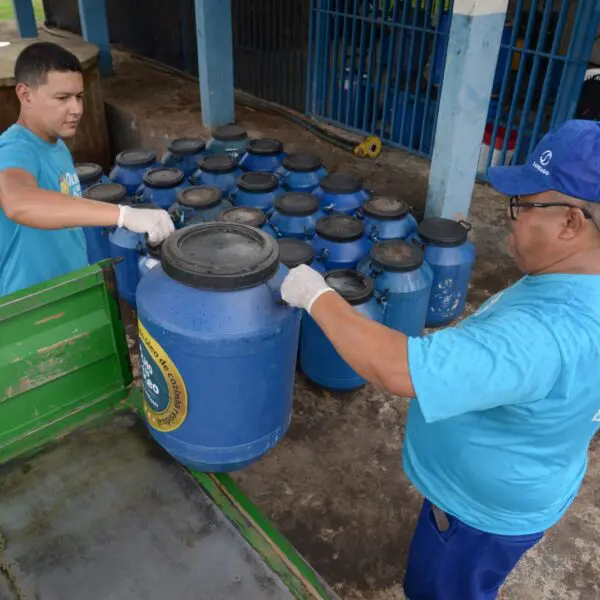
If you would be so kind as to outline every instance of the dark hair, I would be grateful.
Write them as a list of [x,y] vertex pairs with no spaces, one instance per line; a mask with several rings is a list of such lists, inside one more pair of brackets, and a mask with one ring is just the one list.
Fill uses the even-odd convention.
[[16,83],[24,83],[33,87],[46,83],[48,75],[51,71],[66,72],[77,72],[82,73],[82,67],[80,62],[74,54],[59,45],[48,42],[36,42],[23,49],[17,58],[14,71]]

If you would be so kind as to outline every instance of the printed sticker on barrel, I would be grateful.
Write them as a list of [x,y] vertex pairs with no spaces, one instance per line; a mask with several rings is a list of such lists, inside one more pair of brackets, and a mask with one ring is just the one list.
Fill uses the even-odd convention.
[[139,319],[138,324],[141,368],[144,396],[143,410],[149,423],[156,431],[167,432],[176,430],[184,421],[187,415],[188,400],[186,387],[180,374],[176,367],[164,350],[152,337]]

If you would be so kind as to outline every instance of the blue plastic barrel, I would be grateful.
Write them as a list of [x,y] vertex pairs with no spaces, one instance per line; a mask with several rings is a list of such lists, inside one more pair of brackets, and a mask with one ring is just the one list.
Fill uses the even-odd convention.
[[284,189],[280,187],[278,177],[272,173],[248,172],[239,177],[237,184],[237,188],[232,195],[232,201],[235,206],[248,206],[261,209],[269,216],[273,211],[275,199],[285,193]]
[[146,150],[127,150],[119,153],[116,157],[116,163],[110,172],[109,177],[114,183],[119,183],[125,187],[128,196],[133,197],[142,183],[144,173],[150,168],[159,166],[156,162],[156,156],[154,152]]
[[[136,308],[136,290],[140,279],[139,260],[145,251],[145,240],[143,235],[128,230],[124,228],[116,228],[109,233],[110,256],[114,259],[119,259],[114,265],[118,295],[132,307]],[[158,209],[158,206],[149,204],[133,204],[132,207],[136,209]]]
[[179,169],[168,167],[157,167],[149,170],[144,174],[142,183],[138,189],[135,196],[135,202],[154,204],[166,210],[175,203],[178,193],[189,186],[185,179],[184,173]]
[[373,242],[396,239],[404,240],[415,234],[417,227],[417,222],[410,212],[410,206],[405,202],[395,197],[376,196],[365,203],[358,214],[364,220],[366,233]]
[[246,151],[242,156],[240,160],[240,166],[244,171],[267,172],[273,173],[280,167],[284,157],[283,144],[279,141],[274,139],[264,138],[262,139],[253,140],[248,143]]
[[424,260],[424,252],[414,244],[398,240],[391,240],[377,243],[373,247],[369,257],[360,263],[358,270],[375,281],[375,289],[380,301],[384,303],[384,325],[410,336],[420,336],[425,326],[433,277],[432,269]]
[[278,237],[288,238],[296,238],[302,240],[309,240],[314,237],[317,221],[325,215],[319,205],[319,201],[314,195],[303,192],[288,192],[275,199],[273,212],[270,218],[270,224]]
[[230,124],[216,129],[212,132],[212,136],[206,146],[207,153],[214,154],[227,153],[234,157],[239,159],[245,151],[248,144],[249,140],[246,130],[241,126],[234,124]]
[[286,190],[302,192],[311,192],[318,186],[320,182],[328,173],[318,156],[310,154],[294,153],[285,156],[282,162],[282,166],[275,172],[280,178],[281,184]]
[[[345,72],[344,79],[334,86],[333,93],[331,97],[331,105],[330,110],[331,118],[335,120],[357,129],[363,129],[363,125],[368,99],[369,112],[366,116],[366,126],[369,130],[372,117],[373,105],[373,86],[369,84],[369,79],[366,73],[359,74],[357,71],[351,75],[350,69],[346,67]],[[370,92],[371,97],[367,98]]]
[[217,220],[219,214],[228,208],[232,207],[231,202],[223,198],[222,192],[218,187],[212,186],[192,186],[182,190],[178,193],[176,202],[170,207],[169,212],[175,225],[178,229],[193,223],[209,222]]
[[[303,317],[301,331],[299,366],[302,372],[312,381],[319,386],[335,391],[349,391],[359,388],[367,382],[345,362],[314,320],[307,312]],[[374,287],[371,279],[355,270],[334,270],[325,274],[325,281],[360,313],[371,320],[378,322],[383,322],[383,307],[374,296]]]
[[279,245],[280,259],[281,263],[285,265],[289,270],[303,264],[311,266],[314,260],[314,252],[311,245],[307,242],[299,239],[291,238],[282,238],[277,240]]
[[323,217],[317,223],[315,236],[312,240],[311,244],[315,253],[315,263],[317,270],[326,271],[338,269],[354,269],[360,260],[369,254],[371,243],[365,234],[363,221],[345,214],[338,213]]
[[101,166],[95,163],[78,163],[76,166],[76,172],[80,183],[82,194],[91,186],[101,183],[110,183],[111,181],[107,176],[103,174]]
[[[426,101],[426,92],[421,92],[418,97],[413,93],[408,94],[403,90],[399,90],[396,96],[394,89],[389,91],[389,103],[390,111],[388,119],[390,130],[391,141],[405,147],[420,150],[425,154],[430,154],[433,148],[434,134],[434,126],[436,121],[437,105],[437,90],[432,93],[428,103]],[[427,104],[427,115],[424,119],[426,104]],[[394,105],[394,95],[397,101]]]
[[[109,235],[114,228],[106,227],[83,227],[82,229],[86,239],[88,262],[92,264],[104,259],[110,258],[111,254],[109,240]],[[85,198],[112,204],[122,204],[127,201],[125,188],[121,185],[116,183],[98,183],[86,189],[83,194]]]
[[277,235],[270,225],[266,215],[262,210],[253,207],[241,206],[227,209],[222,212],[217,219],[218,221],[243,224],[257,228],[262,230],[273,238],[277,238]]
[[423,245],[425,254],[425,260],[431,267],[433,271],[433,282],[427,315],[426,325],[430,327],[445,325],[459,316],[464,311],[472,270],[476,255],[475,247],[468,239],[468,233],[472,227],[463,221],[459,222],[442,218],[429,218],[423,220],[418,227],[418,235],[414,241]]
[[138,308],[141,366],[144,396],[143,410],[150,433],[174,458],[190,468],[211,472],[227,472],[237,470],[254,463],[282,439],[291,421],[295,370],[301,312],[281,301],[280,286],[288,270],[280,264],[277,242],[260,230],[240,224],[219,222],[189,226],[176,232],[163,243],[161,264],[144,276],[138,288]]
[[243,173],[239,167],[237,159],[232,155],[225,153],[207,155],[201,158],[198,165],[198,170],[191,176],[190,180],[193,185],[215,186],[221,189],[224,197],[227,198],[236,190],[237,181]]
[[206,146],[204,141],[199,138],[182,137],[175,139],[169,143],[167,151],[163,156],[161,160],[162,165],[168,167],[176,168],[182,171],[186,178],[191,176],[197,170],[199,160],[206,152]]
[[138,267],[140,279],[151,270],[151,269],[160,264],[162,243],[157,245],[153,245],[146,243],[143,253],[138,262]]
[[318,187],[314,189],[312,193],[319,199],[322,210],[326,212],[339,212],[354,216],[356,212],[371,196],[369,192],[363,188],[362,182],[356,177],[350,174],[344,173],[333,173],[322,179]]

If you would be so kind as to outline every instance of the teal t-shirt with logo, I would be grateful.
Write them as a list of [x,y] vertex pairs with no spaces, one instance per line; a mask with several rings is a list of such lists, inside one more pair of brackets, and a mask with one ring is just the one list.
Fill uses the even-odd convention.
[[[84,267],[88,264],[85,236],[80,228],[53,230],[36,229],[18,224],[10,220],[0,208],[0,297],[46,281]],[[62,140],[52,143],[47,142],[23,126],[15,124],[0,135],[0,171],[12,168],[20,169],[32,173],[40,188],[74,196],[81,196],[81,189],[71,154]],[[46,210],[53,211],[50,202]]]
[[419,338],[410,338],[408,348],[410,372],[417,398],[410,403],[404,447],[404,470],[420,492],[437,506],[475,528],[499,535],[524,535],[546,530],[559,520],[576,496],[586,471],[588,448],[600,425],[600,275],[549,274],[527,277],[487,301],[477,312],[456,326]]

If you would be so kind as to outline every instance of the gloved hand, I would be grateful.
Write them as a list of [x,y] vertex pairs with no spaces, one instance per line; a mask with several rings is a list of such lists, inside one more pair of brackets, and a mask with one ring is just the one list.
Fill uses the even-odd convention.
[[315,301],[323,294],[330,291],[334,291],[325,281],[321,274],[307,265],[304,264],[290,270],[283,282],[281,288],[281,293],[282,299],[292,306],[305,309],[310,314],[311,309]]
[[165,210],[154,209],[134,208],[130,206],[120,205],[120,211],[118,225],[136,233],[146,233],[150,244],[157,244],[161,242],[174,232],[175,228],[170,216]]

